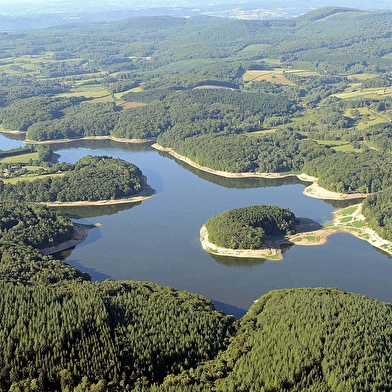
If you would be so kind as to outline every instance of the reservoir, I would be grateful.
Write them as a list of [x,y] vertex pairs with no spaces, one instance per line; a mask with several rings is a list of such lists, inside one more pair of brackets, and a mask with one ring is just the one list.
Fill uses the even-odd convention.
[[[200,294],[233,307],[246,309],[261,295],[273,289],[297,287],[333,287],[392,302],[392,261],[389,256],[377,250],[367,243],[349,234],[341,233],[330,236],[326,244],[321,246],[293,246],[285,250],[282,261],[270,261],[258,259],[239,259],[213,256],[202,250],[199,240],[199,228],[213,215],[228,209],[258,204],[270,204],[290,208],[297,217],[306,217],[321,223],[332,220],[332,211],[341,206],[347,205],[310,198],[302,194],[306,185],[295,178],[276,180],[248,179],[226,179],[204,173],[174,159],[165,153],[159,152],[146,145],[132,145],[107,141],[77,141],[70,143],[53,145],[61,162],[74,162],[86,155],[107,155],[124,159],[137,165],[147,177],[149,185],[157,191],[155,196],[141,203],[100,207],[60,208],[62,212],[69,214],[76,223],[102,223],[101,227],[90,229],[88,239],[74,249],[63,254],[66,262],[91,275],[93,279],[136,280],[149,281]],[[24,145],[21,140],[0,134],[0,149],[4,150]]]

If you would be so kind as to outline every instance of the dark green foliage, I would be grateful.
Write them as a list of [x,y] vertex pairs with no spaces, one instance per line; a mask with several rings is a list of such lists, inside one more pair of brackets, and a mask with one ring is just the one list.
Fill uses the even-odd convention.
[[107,281],[102,283],[91,283],[41,287],[26,287],[0,283],[0,309],[1,313],[0,344],[2,348],[0,355],[2,366],[0,374],[0,386],[8,390],[11,384],[22,385],[35,379],[44,390],[64,390],[65,386],[76,387],[85,376],[90,384],[103,380],[117,390],[123,390],[127,387],[161,381],[165,375],[178,373],[205,360],[213,358],[226,345],[233,328],[233,319],[214,310],[210,301],[196,295],[158,286],[152,283]]
[[[296,110],[294,103],[284,94],[280,95],[260,93],[249,93],[219,89],[202,89],[187,91],[179,91],[165,95],[160,89],[155,95],[142,93],[139,100],[148,102],[153,97],[157,98],[147,106],[121,112],[119,120],[111,134],[116,137],[135,138],[157,136],[167,131],[168,135],[163,138],[167,144],[177,139],[201,134],[222,132],[227,133],[239,133],[258,130],[265,118],[284,115]],[[127,97],[138,102],[137,93],[135,93]]]
[[35,97],[33,98],[29,98],[18,100],[0,111],[0,118],[2,121],[2,125],[7,129],[16,130],[26,132],[29,127],[37,122],[49,121],[63,116],[63,110],[67,107],[80,103],[80,100],[63,98]]
[[44,206],[2,202],[0,206],[0,280],[33,284],[47,284],[67,280],[89,279],[88,275],[84,275],[79,271],[49,256],[45,256],[37,249],[55,245],[68,240],[73,236],[74,228],[72,222],[57,212],[50,210]]
[[[333,152],[315,142],[297,133],[288,131],[256,136],[232,135],[218,135],[212,134],[190,137],[179,132],[175,133],[173,129],[158,137],[158,142],[164,146],[169,146],[181,154],[186,156],[197,163],[214,169],[232,172],[285,172],[295,170],[302,170],[305,163],[319,156],[328,156]],[[186,132],[187,128],[181,131]],[[189,128],[190,133],[193,128]]]
[[392,242],[392,188],[390,187],[385,189],[374,194],[368,196],[364,201],[362,205],[362,212],[365,217],[367,222],[369,226],[373,229],[382,237]]
[[369,193],[378,191],[392,185],[391,180],[392,161],[389,155],[383,155],[375,151],[369,151],[365,153],[343,153],[339,152],[330,156],[320,157],[306,164],[303,169],[307,173],[315,176],[319,178],[318,184],[330,190],[345,193],[353,193],[360,192]]
[[294,214],[288,209],[275,206],[261,205],[233,209],[214,216],[207,221],[205,225],[208,231],[209,241],[219,246],[232,249],[253,249],[260,248],[264,243],[266,236],[281,235],[293,232],[296,224],[296,219]]
[[30,245],[36,248],[42,248],[55,245],[70,239],[73,235],[73,225],[71,221],[57,212],[40,205],[31,205],[3,202],[0,206],[0,231],[2,244],[9,244],[22,242],[26,245]]
[[27,138],[31,140],[36,140],[40,141],[47,140],[52,140],[68,138],[79,138],[87,136],[102,136],[109,135],[116,123],[118,115],[115,111],[113,103],[85,103],[68,107],[64,112],[63,116],[57,119],[51,119],[41,120],[31,125],[27,130]]
[[167,377],[162,387],[152,390],[169,392],[181,389],[189,391],[299,391],[370,391],[381,390],[388,391],[392,389],[391,376],[392,331],[390,325],[392,314],[391,305],[355,294],[342,292],[334,289],[291,289],[271,292],[259,298],[240,322],[240,328],[227,350],[218,355],[217,359],[203,364],[195,370],[191,370],[176,377]]
[[30,146],[25,146],[27,147],[22,147],[16,148],[9,150],[3,150],[5,151],[0,150],[0,158],[3,158],[8,157],[21,155],[35,151],[34,150],[34,148]]
[[[74,166],[70,168],[66,165],[64,174],[52,177],[39,178],[33,181],[19,181],[16,185],[0,181],[0,195],[3,200],[39,202],[53,202],[57,201],[62,202],[107,200],[131,196],[140,192],[146,184],[141,172],[136,166],[123,160],[104,156],[97,157],[87,156],[78,161]],[[56,170],[61,171],[64,165],[60,164],[52,167],[52,171]]]

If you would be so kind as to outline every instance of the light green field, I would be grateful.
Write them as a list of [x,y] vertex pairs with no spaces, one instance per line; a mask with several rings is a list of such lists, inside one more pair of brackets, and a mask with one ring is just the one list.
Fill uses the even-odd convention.
[[280,65],[281,63],[282,62],[278,59],[266,58],[262,60],[267,64],[272,65]]
[[248,57],[257,56],[261,56],[265,50],[269,49],[272,46],[268,44],[253,44],[247,46],[242,50],[238,53],[241,55],[245,55]]
[[27,163],[31,160],[37,160],[38,158],[38,153],[36,152],[32,152],[34,153],[30,153],[18,155],[2,158],[0,159],[0,163]]
[[266,134],[276,133],[278,129],[279,128],[272,128],[268,129],[257,131],[245,133],[245,135],[250,137],[255,136],[262,136]]
[[[357,109],[362,116],[366,116],[366,119],[365,119],[358,121],[357,125],[357,129],[362,130],[367,128],[370,126],[390,122],[390,119],[384,114],[378,113],[369,109],[365,107]],[[347,109],[344,115],[348,117],[353,118],[353,109]]]
[[57,96],[62,97],[79,97],[83,96],[87,98],[91,98],[96,99],[102,98],[109,97],[109,101],[112,101],[112,98],[107,89],[105,88],[101,85],[83,85],[71,89],[69,92],[65,93],[58,94]]
[[27,174],[19,177],[7,179],[8,178],[3,178],[4,183],[16,184],[17,182],[22,181],[33,181],[37,179],[41,179],[47,177],[59,177],[64,176],[64,173],[56,173],[54,174]]
[[385,88],[386,87],[378,88],[369,88],[365,89],[353,88],[351,85],[350,87],[346,89],[343,93],[334,94],[333,97],[334,96],[341,99],[351,99],[361,97],[378,98],[381,96],[392,96],[392,89],[391,87]]
[[288,85],[296,85],[288,79],[283,75],[284,69],[276,69],[274,70],[247,70],[243,76],[243,82],[248,83],[258,81],[263,81],[261,80],[267,81],[273,83]]
[[308,77],[309,76],[320,76],[320,73],[314,71],[300,70],[285,70],[286,73],[289,73],[294,74],[300,76]]
[[347,152],[363,152],[363,150],[361,149],[354,148],[354,146],[348,142],[343,140],[314,140],[320,145],[324,145],[329,146],[336,151]]
[[370,79],[374,78],[378,76],[377,74],[365,73],[361,73],[363,74],[353,74],[348,76],[348,79],[351,80],[356,79],[361,81]]

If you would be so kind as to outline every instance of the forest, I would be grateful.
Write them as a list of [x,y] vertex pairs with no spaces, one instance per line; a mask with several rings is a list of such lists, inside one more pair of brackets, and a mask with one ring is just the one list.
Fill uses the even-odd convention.
[[231,249],[257,249],[264,245],[264,241],[270,236],[293,234],[297,220],[294,214],[289,209],[276,206],[262,205],[257,205],[242,208],[238,208],[215,215],[208,220],[205,225],[208,231],[208,237],[210,242],[216,245]]
[[[377,166],[381,158],[388,152],[392,102],[390,54],[392,50],[389,38],[392,14],[388,12],[368,12],[336,7],[329,7],[289,20],[252,21],[209,18],[177,18],[165,16],[131,18],[104,24],[95,23],[53,27],[39,31],[32,30],[22,33],[11,33],[1,36],[0,69],[0,121],[3,128],[26,133],[27,140],[40,141],[101,136],[129,139],[157,138],[159,144],[168,147],[202,165],[214,169],[235,172],[304,172],[317,175],[323,187],[346,193],[378,191],[390,185],[383,170],[374,169],[362,179],[368,170],[367,161]],[[342,173],[330,175],[337,163],[342,163]],[[62,45],[57,42],[58,35],[65,36]],[[354,173],[344,171],[348,164]]]
[[66,202],[112,200],[132,196],[140,193],[147,186],[144,178],[139,168],[123,160],[104,156],[85,156],[73,165],[69,164],[54,164],[43,175],[39,175],[34,179],[21,177],[15,184],[0,179],[0,198],[5,201],[34,202]]
[[[36,142],[99,136],[127,139],[156,138],[158,143],[210,168],[234,172],[304,172],[318,177],[320,186],[343,193],[371,192],[362,207],[369,225],[385,238],[392,238],[390,159],[392,115],[392,12],[370,12],[329,6],[295,18],[276,20],[241,20],[209,17],[183,18],[160,16],[129,18],[107,23],[72,23],[46,29],[0,33],[0,130],[24,133],[27,141]],[[28,147],[14,151],[0,151],[0,315],[0,390],[19,391],[283,391],[391,391],[392,305],[335,289],[292,289],[272,291],[258,299],[240,321],[215,310],[212,302],[204,297],[147,282],[121,281],[92,282],[89,275],[40,250],[72,238],[75,226],[67,217],[34,202],[52,202],[106,200],[136,195],[147,186],[139,168],[117,158],[88,156],[73,164],[56,164],[51,146]],[[212,218],[207,224],[211,241],[230,247],[259,247],[268,235],[293,231],[295,217],[289,210],[261,206],[227,212]],[[23,163],[6,159],[29,156]]]
[[[43,206],[14,203],[1,203],[0,268],[0,310],[2,315],[0,333],[0,386],[2,390],[19,391],[176,391],[180,390],[199,391],[274,391],[391,390],[391,331],[392,305],[356,294],[325,288],[275,290],[257,299],[242,319],[236,320],[215,310],[210,300],[200,296],[147,282],[123,281],[91,282],[89,276],[50,256],[43,256],[39,249],[49,241],[60,242],[72,233],[72,224],[66,217]],[[237,212],[252,220],[254,208],[247,213]],[[50,238],[36,236],[40,233],[49,234]]]

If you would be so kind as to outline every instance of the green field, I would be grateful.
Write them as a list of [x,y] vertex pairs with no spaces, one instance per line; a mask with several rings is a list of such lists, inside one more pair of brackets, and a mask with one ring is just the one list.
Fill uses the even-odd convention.
[[30,153],[18,155],[2,158],[0,159],[0,163],[29,163],[31,159],[32,160],[37,160],[38,158],[38,152],[34,152]]

